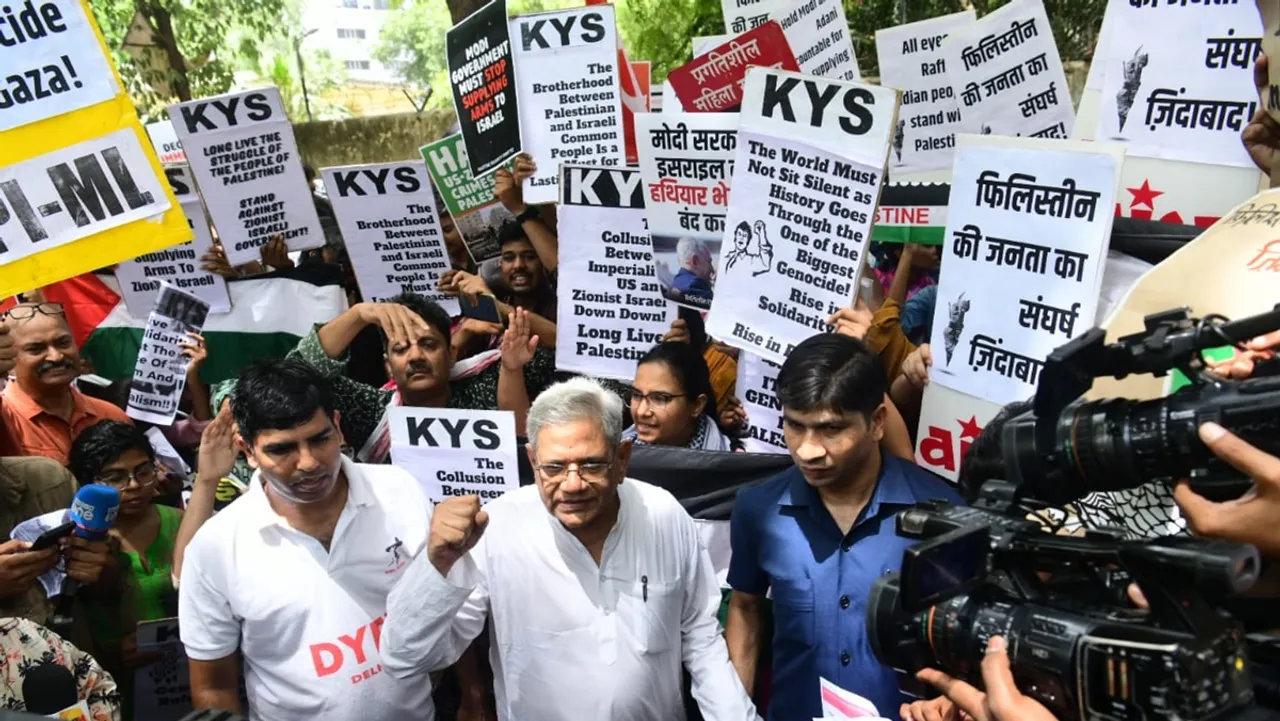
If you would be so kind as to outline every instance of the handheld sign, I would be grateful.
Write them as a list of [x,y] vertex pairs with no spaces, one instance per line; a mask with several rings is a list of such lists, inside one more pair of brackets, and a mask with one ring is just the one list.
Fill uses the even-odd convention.
[[631,382],[639,358],[663,338],[677,312],[662,296],[656,279],[651,240],[645,228],[643,186],[640,171],[632,169],[561,165],[559,224],[561,266],[557,313],[556,363],[558,370]]
[[923,389],[915,455],[917,464],[954,483],[958,481],[962,463],[971,446],[978,438],[983,428],[1001,410],[1002,405],[970,396],[937,383],[931,383]]
[[436,503],[455,496],[477,495],[485,503],[519,487],[519,479],[514,415],[507,411],[480,411],[398,406],[390,409],[391,453],[394,464],[409,471],[420,483],[429,499]]
[[817,333],[828,331],[827,317],[852,303],[884,174],[890,136],[897,116],[898,92],[881,87],[758,68],[748,74],[741,118],[731,195],[713,303],[707,320],[707,334],[781,364],[794,345]]
[[516,38],[515,58],[520,70],[518,87],[523,145],[539,169],[525,183],[524,200],[531,204],[555,202],[557,196],[558,165],[564,162],[620,167],[626,162],[618,68],[618,42],[613,5],[597,5],[518,17],[511,21],[511,35]]
[[799,70],[794,53],[778,23],[770,21],[730,40],[670,72],[667,77],[684,110],[692,112],[722,112],[737,109],[743,100],[743,84],[748,71],[752,66],[794,71]]
[[734,34],[740,34],[760,26],[769,21],[771,14],[787,6],[787,0],[721,0],[724,27]]
[[162,164],[167,165],[187,164],[186,156],[172,123],[167,120],[149,124],[145,127]]
[[495,180],[494,174],[472,176],[463,136],[459,133],[423,146],[419,150],[423,157],[435,189],[438,193],[457,231],[465,243],[469,254],[477,264],[500,255],[500,247],[497,241],[497,232],[506,222],[515,219],[494,196]]
[[458,312],[457,300],[444,295],[436,289],[440,277],[450,266],[424,163],[420,161],[404,161],[392,163],[325,168],[321,171],[363,298],[369,301],[385,301],[401,293],[414,293],[440,304],[453,316]]
[[164,169],[170,186],[178,200],[195,237],[192,241],[123,262],[116,269],[121,294],[131,315],[138,318],[147,316],[151,311],[162,279],[177,287],[191,292],[209,304],[211,313],[224,313],[230,310],[231,305],[225,279],[200,267],[200,259],[211,249],[213,241],[202,203],[189,168],[185,166],[174,166]]
[[795,54],[800,71],[815,76],[855,81],[861,78],[843,5],[840,0],[794,0],[771,13],[770,19],[778,22]]
[[131,418],[158,425],[170,425],[175,418],[186,380],[186,371],[189,359],[182,353],[178,343],[191,342],[187,333],[201,333],[210,308],[202,299],[162,281],[159,289],[154,309],[149,316],[135,368],[126,412]]
[[746,452],[784,454],[789,453],[783,432],[781,404],[776,395],[776,382],[780,366],[751,353],[742,352],[739,356],[737,381],[736,385],[738,396],[749,420],[746,435],[743,440]]
[[282,234],[289,250],[296,251],[320,247],[326,242],[297,150],[292,128],[275,87],[263,87],[171,105],[169,109],[174,127],[187,155],[229,262],[234,266],[258,260],[262,247],[273,237]]
[[446,32],[446,41],[449,76],[457,118],[466,147],[472,175],[477,177],[492,172],[520,151],[520,122],[516,92],[516,82],[505,0],[493,0]]

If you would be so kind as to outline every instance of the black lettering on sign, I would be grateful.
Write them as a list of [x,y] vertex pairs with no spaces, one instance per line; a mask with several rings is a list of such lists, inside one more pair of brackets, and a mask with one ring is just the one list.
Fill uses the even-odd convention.
[[[497,449],[501,443],[497,423],[489,419],[463,419],[428,418],[406,418],[409,443],[413,446],[425,445],[437,448],[444,446],[456,449],[473,448],[478,450],[489,451]],[[437,427],[434,435],[432,429],[432,425]]]
[[[274,114],[266,92],[253,91],[243,95],[236,95],[225,98],[196,102],[190,105],[179,106],[180,115],[188,133],[193,134],[238,126],[244,121],[259,122],[270,120]],[[225,125],[219,125],[220,121],[225,121]]]
[[[411,164],[393,167],[370,168],[348,171],[333,171],[332,176],[335,181],[336,190],[341,197],[366,196],[372,191],[375,195],[385,195],[392,189],[403,194],[417,193],[423,186],[416,167]],[[393,178],[395,182],[388,188],[388,181]]]
[[528,52],[536,45],[540,49],[563,48],[573,44],[575,23],[577,27],[577,39],[582,43],[595,43],[604,39],[606,32],[603,16],[598,12],[589,11],[582,14],[574,14],[560,17],[526,20],[520,23],[521,42],[523,51]]
[[190,180],[188,170],[182,167],[166,167],[165,170],[166,177],[175,196],[183,196],[192,195],[194,191],[190,184]]
[[768,119],[778,117],[788,123],[805,123],[815,128],[822,127],[834,118],[842,130],[850,135],[861,136],[873,129],[874,116],[869,106],[875,105],[875,98],[871,91],[858,87],[847,87],[823,79],[768,73],[761,103],[761,114]]
[[[140,192],[118,150],[113,146],[101,151],[101,161],[95,153],[79,157],[74,160],[74,171],[68,163],[60,163],[48,168],[47,173],[62,201],[64,207],[78,227],[105,220],[108,215],[117,216],[126,212],[121,204],[121,196],[131,210],[142,207],[153,201],[149,194]],[[103,166],[104,162],[119,189],[119,194],[108,179]]]
[[561,165],[560,192],[560,204],[620,208],[641,209],[645,207],[640,173],[638,169],[623,169],[582,166]]

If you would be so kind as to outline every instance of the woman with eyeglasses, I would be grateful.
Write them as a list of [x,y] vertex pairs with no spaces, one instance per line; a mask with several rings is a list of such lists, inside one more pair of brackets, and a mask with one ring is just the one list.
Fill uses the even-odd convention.
[[118,649],[118,663],[123,665],[124,676],[116,674],[115,664],[103,658],[103,663],[118,678],[125,700],[125,719],[130,717],[132,696],[131,669],[155,660],[136,653],[136,623],[177,616],[177,595],[172,582],[173,547],[183,513],[178,509],[154,503],[162,473],[157,464],[155,452],[144,432],[131,424],[114,421],[103,421],[87,428],[76,439],[71,448],[68,467],[81,485],[93,483],[107,484],[120,492],[121,503],[111,535],[118,542],[122,567],[132,571],[125,574],[125,597],[116,605],[94,602],[87,603],[87,612],[97,644],[112,651]]
[[738,446],[736,441],[723,432],[717,421],[716,412],[717,404],[706,361],[700,353],[687,342],[664,342],[655,346],[640,359],[630,395],[630,409],[634,424],[623,433],[623,438],[639,444],[672,446],[714,451],[734,451]]

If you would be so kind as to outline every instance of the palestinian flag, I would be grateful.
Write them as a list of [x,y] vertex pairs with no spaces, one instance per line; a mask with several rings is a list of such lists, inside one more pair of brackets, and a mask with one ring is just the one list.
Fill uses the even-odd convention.
[[[210,354],[202,370],[203,381],[210,384],[237,376],[241,368],[259,358],[285,356],[315,324],[330,321],[348,308],[339,273],[333,266],[306,266],[227,282],[233,308],[229,313],[209,315],[203,332]],[[132,317],[118,291],[119,286],[113,275],[86,274],[42,288],[46,300],[63,304],[82,357],[90,362],[95,373],[112,380],[132,378],[147,319]]]
[[872,229],[871,241],[886,243],[914,243],[932,245],[942,245],[945,235],[950,186],[944,183],[932,184],[888,184],[883,189]]

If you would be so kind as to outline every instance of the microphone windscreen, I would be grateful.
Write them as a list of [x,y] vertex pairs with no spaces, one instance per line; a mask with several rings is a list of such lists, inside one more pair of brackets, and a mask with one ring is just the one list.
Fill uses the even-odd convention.
[[43,663],[29,670],[25,675],[22,682],[22,691],[27,711],[43,715],[55,714],[77,704],[79,700],[76,682],[70,670],[54,663]]
[[102,540],[115,522],[120,503],[120,495],[117,490],[109,486],[94,483],[83,486],[76,492],[69,514],[70,518],[76,525],[75,536],[92,540]]

